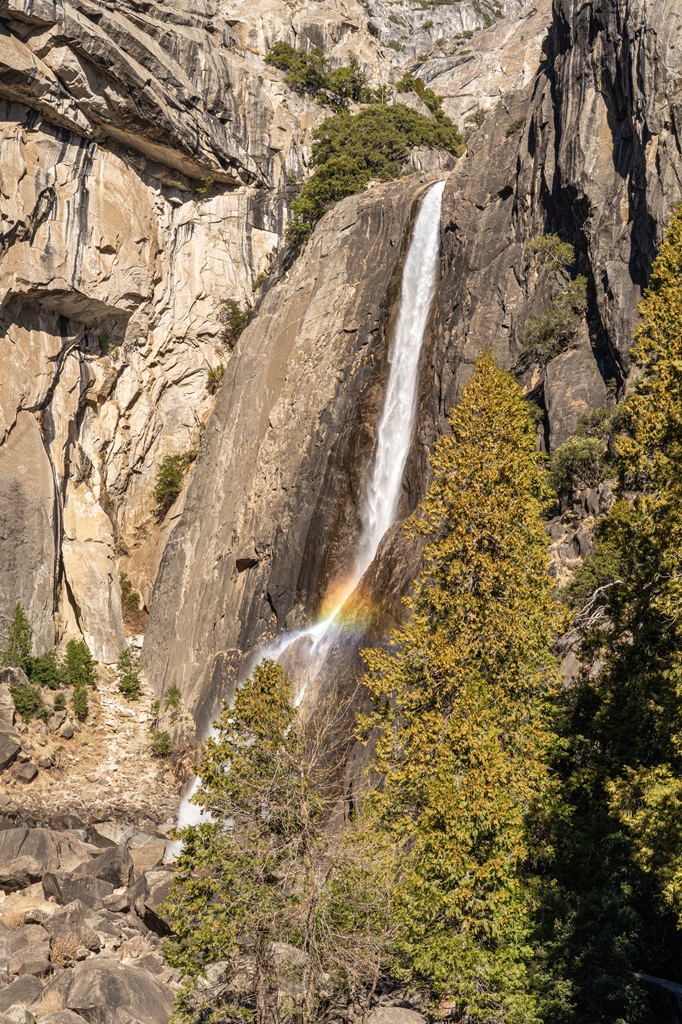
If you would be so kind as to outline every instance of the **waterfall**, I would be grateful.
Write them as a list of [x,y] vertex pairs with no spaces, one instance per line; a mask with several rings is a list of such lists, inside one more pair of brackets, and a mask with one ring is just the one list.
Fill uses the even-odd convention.
[[393,342],[389,355],[389,372],[383,410],[378,429],[375,458],[367,482],[362,532],[355,568],[355,586],[371,563],[386,531],[394,522],[398,510],[403,474],[413,435],[417,409],[418,371],[421,346],[435,289],[440,245],[440,208],[445,182],[439,182],[431,187],[425,195],[419,209],[402,275],[400,305]]
[[[328,653],[343,627],[340,611],[374,558],[384,533],[395,521],[399,506],[404,469],[412,441],[416,417],[420,352],[435,290],[440,246],[440,210],[445,181],[433,185],[425,192],[417,214],[402,274],[399,309],[392,343],[389,350],[389,369],[383,408],[378,426],[376,447],[367,480],[362,510],[362,531],[350,574],[336,592],[331,610],[312,626],[285,634],[258,652],[259,660],[270,658],[277,660],[289,651],[288,661],[295,649],[300,701],[307,685],[318,677]],[[195,777],[183,799],[178,814],[179,827],[202,820],[201,810],[189,801],[199,784]]]

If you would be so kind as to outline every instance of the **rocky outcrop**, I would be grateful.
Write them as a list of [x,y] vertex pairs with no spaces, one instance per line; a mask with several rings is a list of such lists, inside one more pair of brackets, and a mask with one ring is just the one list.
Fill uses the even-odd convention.
[[[104,853],[75,834],[99,840],[96,829],[58,830],[21,826],[9,819],[0,819],[0,846],[3,869],[0,896],[0,1011],[14,1021],[48,1020],[58,1024],[116,1024],[126,1018],[149,1024],[166,1024],[170,1016],[173,997],[179,988],[179,974],[165,965],[160,948],[160,937],[169,931],[158,906],[167,894],[173,871],[161,868],[141,873],[133,884],[131,859],[124,846],[112,844]],[[15,855],[16,851],[29,851],[22,860]],[[118,884],[115,894],[113,882],[103,882],[104,875]]]

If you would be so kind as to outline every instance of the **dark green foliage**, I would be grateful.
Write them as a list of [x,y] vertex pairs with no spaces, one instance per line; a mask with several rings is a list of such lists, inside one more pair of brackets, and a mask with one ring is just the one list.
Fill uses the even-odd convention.
[[141,685],[139,659],[139,653],[135,648],[127,647],[121,652],[117,662],[119,689],[128,700],[138,700],[141,694]]
[[526,119],[524,115],[511,122],[507,127],[505,134],[507,138],[508,138],[518,133],[524,127]]
[[577,490],[596,487],[604,478],[604,467],[605,447],[603,441],[593,437],[574,437],[570,438],[553,453],[550,462],[550,469],[554,487],[560,497],[568,498]]
[[566,349],[575,341],[579,327],[587,309],[587,279],[580,274],[555,294],[548,309],[537,317],[530,317],[526,325],[525,342],[526,351],[529,357],[542,364],[546,363]]
[[481,357],[457,407],[450,412],[450,432],[439,439],[432,454],[433,482],[412,525],[427,538],[423,571],[414,585],[410,620],[392,634],[392,646],[364,652],[370,671],[364,680],[378,707],[366,727],[382,727],[373,767],[385,781],[375,798],[382,826],[404,847],[405,880],[397,894],[397,965],[403,977],[454,1006],[458,1020],[481,1024],[535,1024],[538,1018],[529,975],[530,894],[525,867],[533,852],[525,826],[527,812],[549,790],[550,700],[557,681],[550,647],[563,619],[552,594],[547,541],[542,515],[551,496],[537,450],[535,424],[518,384],[486,353]]
[[85,641],[70,640],[67,644],[66,651],[62,667],[63,678],[66,685],[96,688],[96,667],[97,663],[93,658]]
[[127,574],[122,572],[119,577],[121,591],[122,609],[124,618],[139,611],[140,605],[140,598]]
[[66,699],[66,695],[62,692],[58,692],[55,696],[54,701],[54,710],[57,712],[65,710],[67,705]]
[[586,557],[563,592],[562,597],[571,606],[579,608],[599,590],[604,587],[613,585],[614,581],[619,579],[623,563],[620,546],[601,529],[596,534],[594,552]]
[[47,687],[53,690],[58,689],[64,683],[64,674],[62,668],[58,663],[54,651],[49,651],[41,655],[32,658],[30,664],[29,675],[30,681],[41,687]]
[[14,611],[12,622],[2,640],[0,648],[0,665],[19,668],[28,674],[31,658],[31,639],[32,633],[30,623],[21,606],[18,602]]
[[141,605],[140,595],[134,587],[132,582],[126,573],[122,572],[119,577],[123,620],[128,632],[136,634],[143,633],[147,625],[148,615]]
[[[639,971],[679,983],[682,958],[682,830],[679,810],[682,791],[682,617],[682,242],[682,213],[679,209],[653,268],[632,355],[640,370],[617,417],[628,431],[616,438],[621,494],[598,531],[595,551],[576,575],[568,596],[578,605],[577,624],[584,634],[582,654],[589,668],[562,692],[561,731],[555,766],[557,793],[537,825],[545,855],[540,861],[542,884],[538,887],[538,979],[543,991],[544,1019],[555,1024],[647,1024],[664,1019],[654,1004],[652,990],[636,982],[632,973]],[[582,426],[597,435],[605,430],[602,416]]]
[[157,519],[162,520],[180,495],[183,485],[185,472],[198,456],[198,450],[193,448],[185,452],[167,456],[162,461],[157,476],[154,494],[157,507]]
[[575,251],[573,245],[562,241],[555,233],[535,237],[528,242],[526,247],[529,252],[537,257],[539,262],[557,269],[569,269],[575,261]]
[[317,220],[332,203],[363,190],[371,179],[388,180],[399,176],[411,149],[421,145],[442,149],[458,154],[462,148],[462,139],[455,125],[450,122],[434,121],[401,104],[391,105],[371,104],[354,116],[344,111],[328,119],[316,130],[313,148],[313,160],[316,170],[303,187],[299,196],[291,205],[292,219],[287,229],[288,236],[297,244],[301,244],[309,237]]
[[208,393],[212,395],[217,392],[225,374],[225,365],[222,362],[215,367],[209,368],[207,372],[207,383],[206,385]]
[[285,72],[285,81],[295,92],[314,96],[318,102],[339,109],[345,107],[349,101],[359,102],[367,93],[366,78],[356,58],[352,57],[348,65],[331,70],[331,66],[320,47],[307,52],[297,50],[285,42],[278,42],[271,47],[265,59],[266,63],[270,64]]
[[[331,998],[351,1020],[354,1001],[361,1005],[360,987],[377,985],[386,956],[387,919],[391,901],[391,856],[369,831],[354,833],[355,841],[343,843],[338,820],[330,829],[330,813],[339,795],[332,783],[339,766],[329,732],[304,729],[292,701],[290,685],[280,666],[266,660],[237,691],[233,707],[224,706],[213,737],[205,743],[198,771],[202,786],[194,800],[212,816],[210,821],[180,830],[183,846],[166,908],[175,933],[164,949],[169,963],[194,980],[212,963],[223,961],[230,983],[215,991],[204,982],[189,985],[176,1007],[180,1020],[197,1020],[212,1012],[217,1020],[288,1024],[310,1024],[341,1017],[328,1015]],[[272,943],[285,943],[296,952],[289,964],[274,956]],[[252,969],[245,977],[236,956],[241,947],[248,947]]]
[[[242,308],[236,300],[232,299],[225,299],[222,304],[222,310],[220,318],[224,326],[222,334],[222,340],[230,351],[234,348],[246,325],[250,310],[249,305]],[[223,378],[221,373],[218,381]]]
[[16,685],[10,684],[9,689],[17,711],[26,722],[34,718],[46,718],[48,713],[46,706],[44,704],[40,688],[32,684],[24,685]]
[[72,696],[72,706],[75,717],[82,722],[86,720],[88,713],[89,706],[87,689],[84,683],[78,682],[74,688]]
[[432,90],[428,89],[421,78],[406,73],[396,84],[396,88],[398,92],[413,92],[419,97],[433,115],[437,121],[443,124],[450,125],[452,123],[442,111],[442,98],[436,95]]
[[156,728],[150,729],[151,747],[151,752],[154,757],[162,758],[169,756],[172,752],[172,745],[169,733],[166,731],[161,731]]
[[178,686],[173,683],[168,689],[165,694],[164,701],[166,709],[170,711],[172,720],[175,721],[181,706],[181,692]]

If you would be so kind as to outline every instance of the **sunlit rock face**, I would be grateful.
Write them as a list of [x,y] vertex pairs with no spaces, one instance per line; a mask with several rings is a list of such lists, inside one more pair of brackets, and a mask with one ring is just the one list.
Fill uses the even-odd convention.
[[197,447],[214,400],[206,388],[208,370],[231,361],[223,342],[222,303],[226,298],[247,306],[282,237],[292,184],[306,173],[312,129],[326,113],[313,101],[295,96],[262,58],[276,39],[316,42],[340,57],[351,52],[381,70],[378,42],[366,31],[366,14],[352,1],[293,12],[286,3],[234,4],[228,16],[218,3],[162,3],[140,12],[136,5],[9,0],[0,11],[0,454],[6,498],[0,510],[0,626],[19,599],[33,619],[36,649],[44,649],[64,635],[84,635],[100,660],[114,660],[123,642],[118,572],[125,571],[148,601],[165,538],[182,502],[163,525],[155,520],[154,484],[162,457]]

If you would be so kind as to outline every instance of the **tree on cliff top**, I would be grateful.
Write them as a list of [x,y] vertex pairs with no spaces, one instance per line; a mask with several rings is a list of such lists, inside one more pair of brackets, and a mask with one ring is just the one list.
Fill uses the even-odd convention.
[[556,670],[550,647],[560,622],[549,576],[548,542],[541,518],[551,496],[536,448],[536,431],[530,408],[513,378],[487,353],[481,357],[459,405],[450,413],[451,433],[437,441],[432,459],[435,478],[412,527],[431,540],[425,550],[423,572],[416,582],[410,620],[394,633],[394,649],[366,651],[368,684],[377,709],[364,725],[382,728],[375,765],[385,782],[375,799],[383,829],[404,846],[407,876],[398,893],[397,970],[410,982],[429,986],[435,1003],[452,1008],[458,1021],[529,1023],[538,1019],[528,983],[530,913],[523,869],[529,853],[525,815],[548,785],[549,705],[556,688]]
[[[166,959],[190,979],[177,1007],[185,1020],[201,1019],[210,1010],[225,1019],[253,1020],[260,1024],[321,1021],[330,998],[353,1003],[361,988],[375,985],[384,958],[390,897],[387,851],[365,833],[358,842],[343,844],[329,820],[339,792],[334,783],[339,766],[327,724],[304,726],[293,703],[289,681],[278,664],[266,660],[238,690],[232,708],[225,705],[216,726],[216,736],[206,742],[198,770],[201,785],[196,802],[211,814],[209,821],[179,830],[183,845],[167,907],[174,932],[166,947]],[[192,981],[218,960],[227,964],[220,993]]]

